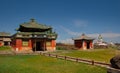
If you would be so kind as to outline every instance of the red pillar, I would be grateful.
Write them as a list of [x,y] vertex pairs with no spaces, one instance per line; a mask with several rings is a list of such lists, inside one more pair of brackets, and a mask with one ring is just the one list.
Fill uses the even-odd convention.
[[28,48],[29,46],[32,50],[32,40],[30,38],[28,45]]
[[45,39],[43,44],[44,46],[44,50],[48,49],[46,47],[46,41]]

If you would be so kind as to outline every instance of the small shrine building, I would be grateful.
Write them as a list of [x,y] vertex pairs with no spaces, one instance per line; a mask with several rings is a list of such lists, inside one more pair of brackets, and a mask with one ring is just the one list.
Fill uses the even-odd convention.
[[11,41],[11,37],[10,33],[4,32],[0,32],[0,46],[10,46]]
[[85,50],[88,49],[93,49],[93,41],[94,39],[85,35],[86,34],[82,34],[80,37],[72,39],[74,40],[74,44],[76,48]]
[[26,22],[20,25],[18,29],[15,30],[17,30],[17,34],[16,32],[12,37],[12,47],[17,51],[31,50],[36,51],[52,51],[56,50],[56,41],[57,35],[56,33],[52,31],[52,27],[42,24],[37,23],[34,19],[33,20],[32,18],[30,22]]

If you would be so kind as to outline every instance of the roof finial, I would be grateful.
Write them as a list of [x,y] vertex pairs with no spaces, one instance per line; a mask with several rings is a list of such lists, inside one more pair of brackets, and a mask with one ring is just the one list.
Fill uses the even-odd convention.
[[35,22],[35,19],[33,18],[29,19],[32,21],[30,22]]
[[82,36],[85,36],[84,32],[83,34],[82,32]]

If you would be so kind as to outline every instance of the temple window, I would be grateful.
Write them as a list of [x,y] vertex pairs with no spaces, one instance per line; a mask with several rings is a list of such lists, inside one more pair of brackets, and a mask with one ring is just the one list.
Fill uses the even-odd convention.
[[51,41],[47,41],[46,44],[46,46],[51,46]]
[[22,46],[28,46],[28,40],[23,39],[22,42]]

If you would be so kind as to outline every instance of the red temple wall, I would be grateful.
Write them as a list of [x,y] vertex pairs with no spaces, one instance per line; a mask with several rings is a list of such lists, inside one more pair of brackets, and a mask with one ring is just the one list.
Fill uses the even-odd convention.
[[51,42],[51,45],[47,46],[46,47],[47,50],[50,51],[54,51],[56,48],[56,41],[54,40],[49,41]]
[[[75,40],[74,43],[75,47],[79,49],[85,49],[83,50],[88,49],[92,49],[93,47],[93,41],[89,41],[85,40],[84,41],[80,40]],[[89,48],[86,47],[89,46]],[[87,44],[88,43],[90,44]]]
[[54,48],[56,45],[56,44],[55,40],[52,40],[52,45],[50,46]]
[[28,42],[28,46],[22,46],[22,39],[14,39],[12,42],[11,46],[17,51],[28,49],[32,49],[32,40],[29,40]]
[[[28,50],[32,50],[35,45],[35,40],[33,40],[29,39],[28,42],[28,46],[23,46],[22,41],[23,43],[22,39],[15,39],[13,40],[12,41],[12,45],[11,46],[17,51]],[[50,40],[48,41],[52,44],[47,46],[44,40],[40,41],[42,40],[36,40],[41,42],[41,47],[44,48],[45,48],[49,51],[50,49],[50,51],[55,50],[56,46],[56,41],[54,40]],[[47,41],[46,40],[46,42],[47,42]]]
[[18,48],[18,52],[20,50],[22,50],[22,40],[20,39],[16,39],[16,51]]
[[74,42],[75,46],[76,47],[80,49],[81,47],[82,49],[82,41],[77,40],[77,41]]

